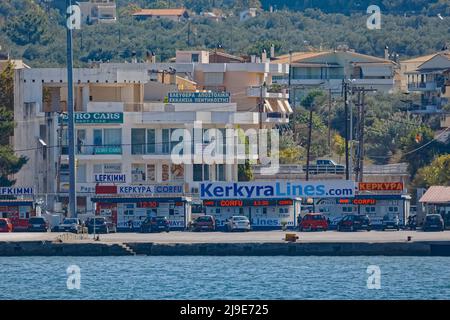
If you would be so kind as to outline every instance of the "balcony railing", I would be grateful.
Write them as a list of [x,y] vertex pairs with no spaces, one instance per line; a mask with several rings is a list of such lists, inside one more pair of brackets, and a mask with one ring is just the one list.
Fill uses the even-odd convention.
[[408,90],[415,91],[415,90],[420,91],[425,90],[423,91],[432,90],[436,90],[437,88],[437,84],[434,82],[410,82],[412,83],[408,83]]

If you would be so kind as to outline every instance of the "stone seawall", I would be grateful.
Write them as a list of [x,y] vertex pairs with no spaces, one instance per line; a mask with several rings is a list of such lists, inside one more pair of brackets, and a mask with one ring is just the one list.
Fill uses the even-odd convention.
[[381,255],[388,256],[450,256],[450,241],[432,242],[379,242],[375,243],[355,242],[329,243],[331,242],[309,243],[184,243],[146,243],[142,242],[128,243],[104,243],[100,242],[72,243],[62,243],[46,241],[24,241],[20,242],[0,242],[0,256],[115,256],[136,255],[173,256],[193,255],[214,256],[377,256]]

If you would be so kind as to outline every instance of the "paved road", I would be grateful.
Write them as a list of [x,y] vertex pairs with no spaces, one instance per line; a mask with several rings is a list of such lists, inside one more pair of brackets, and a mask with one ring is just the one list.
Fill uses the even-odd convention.
[[[258,232],[241,233],[207,232],[202,233],[184,232],[156,233],[150,234],[128,233],[121,233],[104,235],[100,235],[100,241],[113,243],[134,242],[178,243],[244,243],[267,242],[282,242],[285,234],[293,232],[276,231]],[[295,232],[299,237],[299,242],[406,242],[408,236],[412,236],[412,241],[450,241],[450,231],[440,232],[404,231],[398,231],[344,232],[329,231],[327,232]],[[62,233],[0,233],[0,241],[54,241],[57,237],[62,235]],[[70,235],[71,239],[64,239],[65,242],[72,241],[79,242],[92,241],[93,235],[86,236],[84,240],[75,240],[76,235]]]

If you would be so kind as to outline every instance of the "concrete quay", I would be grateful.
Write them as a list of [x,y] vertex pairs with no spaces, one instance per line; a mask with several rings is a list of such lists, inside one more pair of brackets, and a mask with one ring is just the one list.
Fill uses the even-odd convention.
[[[376,231],[368,232],[337,232],[333,231],[308,233],[277,231],[234,233],[211,232],[203,233],[179,232],[144,234],[132,233],[102,234],[99,241],[93,241],[93,235],[78,235],[63,233],[18,233],[0,234],[0,256],[113,256],[136,255],[208,255],[225,256],[229,255],[252,256],[306,256],[310,255],[327,256],[450,256],[450,232],[393,231],[381,232]],[[300,238],[295,242],[285,242],[284,238],[286,233],[294,233]]]

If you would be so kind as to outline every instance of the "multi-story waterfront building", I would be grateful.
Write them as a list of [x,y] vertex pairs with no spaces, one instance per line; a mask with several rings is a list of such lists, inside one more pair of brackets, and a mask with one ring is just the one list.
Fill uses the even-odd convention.
[[306,52],[298,52],[276,57],[271,61],[276,64],[283,63],[287,63],[291,65],[291,71],[290,78],[286,76],[278,77],[274,78],[275,83],[283,85],[290,85],[291,100],[293,104],[297,105],[310,89],[320,88],[331,91],[331,94],[338,95],[342,94],[342,84],[344,80],[356,87],[363,87],[367,89],[374,89],[380,92],[394,92],[396,89],[394,77],[397,66],[394,62],[386,58],[380,58],[361,54],[348,50],[336,50],[332,51]]
[[[224,150],[233,161],[221,162],[174,163],[172,152],[179,141],[172,141],[172,133],[177,129],[186,129],[203,147],[214,139],[205,134],[198,139],[194,135],[200,124],[202,130],[215,129],[225,134],[226,129],[252,129],[271,128],[277,124],[287,123],[291,110],[286,92],[271,92],[272,77],[285,75],[289,69],[287,65],[263,63],[209,63],[207,52],[178,52],[176,63],[152,63],[104,64],[91,68],[74,69],[74,104],[76,113],[77,205],[79,214],[91,213],[95,210],[111,213],[120,227],[126,227],[128,220],[138,220],[146,216],[149,210],[170,216],[175,227],[185,222],[191,198],[197,196],[199,184],[204,181],[238,181],[238,159]],[[15,117],[16,123],[14,145],[18,153],[28,157],[29,161],[16,177],[18,186],[33,186],[35,194],[46,202],[48,210],[67,205],[68,179],[67,130],[66,125],[67,95],[66,70],[58,68],[17,70],[15,80]],[[239,137],[231,138],[237,144]]]
[[406,73],[408,80],[408,91],[422,94],[421,95],[421,105],[419,109],[413,110],[415,113],[424,114],[441,113],[443,112],[442,108],[449,103],[450,95],[450,52],[446,50],[434,55],[429,59],[421,64],[414,70]]

